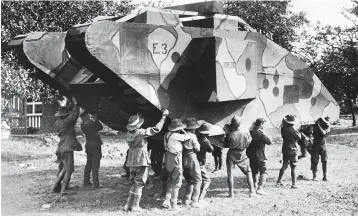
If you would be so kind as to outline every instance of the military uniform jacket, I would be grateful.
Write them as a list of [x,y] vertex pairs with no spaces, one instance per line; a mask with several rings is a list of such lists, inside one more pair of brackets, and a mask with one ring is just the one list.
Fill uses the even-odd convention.
[[76,133],[74,127],[78,118],[79,113],[79,109],[77,105],[74,105],[74,106],[70,114],[64,119],[58,119],[55,123],[56,128],[58,132],[58,137],[59,135],[60,139],[56,153],[60,153],[76,151],[82,151],[82,146],[79,142],[76,137]]
[[146,129],[142,129],[142,128],[127,132],[127,137],[126,141],[129,146],[127,164],[125,164],[129,167],[134,167],[149,166],[151,162],[147,148],[148,144],[147,138],[155,135],[159,133],[163,126],[165,118],[163,116],[162,118],[159,122],[155,127],[150,127]]
[[252,140],[246,152],[248,157],[251,159],[255,159],[260,161],[267,160],[265,153],[265,148],[266,144],[271,144],[271,140],[262,130],[254,129],[250,132],[252,139]]
[[282,127],[281,129],[281,133],[283,140],[282,152],[284,156],[293,156],[298,154],[298,149],[297,142],[301,139],[301,135],[300,134],[296,129],[291,126],[292,127]]
[[326,147],[325,148],[326,139],[326,135],[323,134],[320,130],[317,122],[314,126],[313,124],[313,135],[314,139],[313,140],[313,144],[312,149],[317,150],[321,149],[319,148],[325,149]]
[[84,134],[85,134],[86,140],[86,148],[88,148],[97,147],[102,145],[102,142],[98,132],[102,130],[103,128],[102,124],[97,120],[88,120],[86,121],[81,123],[81,129]]
[[229,148],[229,150],[227,154],[227,158],[235,162],[236,163],[238,163],[246,159],[247,159],[246,150],[246,149],[249,145],[252,139],[252,138],[249,131],[243,130],[239,128],[238,130],[229,133],[225,139],[224,142],[224,147]]
[[200,150],[200,145],[199,143],[196,135],[190,132],[186,132],[189,134],[190,138],[190,139],[186,141],[183,145],[183,151],[184,155],[189,154],[190,154],[201,151]]
[[213,152],[213,148],[214,149],[210,141],[205,137],[200,136],[198,140],[200,145],[200,150],[197,154],[197,156],[200,166],[204,166],[206,162],[206,153],[209,152]]

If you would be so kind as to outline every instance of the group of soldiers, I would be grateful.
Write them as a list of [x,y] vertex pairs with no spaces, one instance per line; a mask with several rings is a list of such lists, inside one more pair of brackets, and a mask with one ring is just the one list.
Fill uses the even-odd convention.
[[[179,119],[173,119],[168,127],[168,131],[164,136],[163,142],[156,145],[163,145],[165,152],[162,159],[162,168],[160,172],[160,179],[162,187],[161,196],[163,200],[162,206],[166,208],[177,209],[178,192],[182,185],[182,179],[186,179],[187,185],[185,195],[182,202],[184,206],[199,207],[205,203],[205,196],[211,182],[210,176],[205,167],[207,153],[212,152],[215,159],[215,170],[222,169],[222,148],[212,144],[210,137],[212,124],[206,123],[200,124],[193,118],[188,118],[183,122]],[[86,146],[87,162],[85,167],[83,187],[91,186],[95,188],[99,187],[98,172],[100,166],[102,142],[98,134],[102,126],[95,115],[90,116],[86,111],[80,113],[76,100],[72,98],[72,110],[68,112],[67,108],[60,108],[57,114],[59,118],[56,122],[60,140],[56,153],[59,165],[56,182],[52,188],[53,192],[66,193],[70,179],[74,169],[73,151],[81,151],[82,147],[76,138],[74,126],[79,115],[82,119],[81,128],[86,137]],[[232,170],[236,164],[246,176],[250,192],[250,196],[265,195],[264,186],[267,174],[265,146],[271,144],[272,140],[264,131],[265,118],[257,118],[249,130],[241,129],[240,124],[240,117],[234,116],[231,120],[230,125],[225,125],[224,129],[226,133],[222,147],[229,148],[226,159],[227,175],[227,180],[229,191],[229,197],[234,197],[234,184]],[[328,119],[320,117],[314,124],[299,131],[293,127],[297,122],[296,116],[290,114],[283,118],[281,126],[283,163],[279,175],[276,186],[283,186],[282,177],[290,164],[291,170],[292,184],[291,188],[297,188],[295,170],[299,158],[305,157],[306,149],[311,155],[311,168],[313,175],[313,180],[317,180],[317,167],[320,156],[322,161],[323,181],[327,181],[327,153],[325,145],[326,136],[330,130]],[[138,115],[131,116],[128,121],[127,128],[127,142],[129,147],[125,164],[129,168],[130,189],[127,201],[122,210],[126,211],[141,211],[140,203],[142,192],[148,178],[149,167],[151,163],[150,154],[148,150],[148,138],[157,135],[162,129],[166,118],[169,114],[169,110],[164,110],[161,119],[154,127],[141,128],[145,120]],[[302,155],[298,157],[298,148],[300,144]],[[90,182],[90,175],[91,171],[93,183]]]

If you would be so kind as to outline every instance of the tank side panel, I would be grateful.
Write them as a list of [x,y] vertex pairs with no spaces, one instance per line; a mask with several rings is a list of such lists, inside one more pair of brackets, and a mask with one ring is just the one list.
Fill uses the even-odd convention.
[[[311,124],[320,117],[325,116],[329,116],[333,122],[339,118],[339,107],[337,103],[308,65],[284,49],[273,42],[254,32],[248,32],[245,40],[254,40],[258,45],[259,49],[259,53],[262,53],[260,62],[262,70],[259,74],[258,79],[258,92],[256,100],[256,104],[263,108],[260,113],[252,108],[246,108],[243,114],[246,119],[248,116],[263,117],[270,122],[272,127],[279,127],[281,121],[284,116],[290,113],[295,114],[298,118],[301,124]],[[255,119],[253,117],[250,121]]]

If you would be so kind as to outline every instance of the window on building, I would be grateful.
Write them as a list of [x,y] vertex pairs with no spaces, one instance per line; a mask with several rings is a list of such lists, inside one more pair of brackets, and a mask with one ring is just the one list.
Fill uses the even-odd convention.
[[26,107],[26,111],[28,114],[32,114],[33,112],[33,105],[27,105]]
[[37,101],[33,101],[28,99],[27,102],[26,108],[27,114],[27,116],[41,116],[42,114],[42,102]]
[[35,110],[33,111],[37,114],[41,114],[42,112],[42,104],[40,105],[35,105]]

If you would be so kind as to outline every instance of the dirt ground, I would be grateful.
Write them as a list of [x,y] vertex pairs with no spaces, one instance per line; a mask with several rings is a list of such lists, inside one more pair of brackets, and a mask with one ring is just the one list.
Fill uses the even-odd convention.
[[[226,180],[226,171],[221,171],[211,174],[212,181],[207,196],[208,204],[200,209],[193,209],[182,207],[177,211],[163,210],[160,206],[161,202],[155,199],[160,190],[159,180],[152,178],[153,188],[144,188],[141,206],[145,211],[141,213],[128,213],[121,211],[126,200],[129,189],[128,180],[120,176],[124,171],[122,167],[127,146],[120,137],[103,137],[104,142],[103,151],[104,157],[101,162],[100,177],[102,188],[95,190],[81,188],[85,159],[85,152],[76,152],[75,157],[76,168],[71,181],[72,190],[74,194],[61,197],[51,208],[45,210],[41,209],[41,204],[50,203],[56,199],[58,195],[50,194],[49,190],[55,178],[57,166],[54,162],[55,145],[40,139],[19,138],[1,139],[1,215],[71,215],[154,215],[158,216],[175,215],[328,215],[358,215],[358,135],[341,135],[337,133],[328,140],[328,151],[329,155],[328,172],[329,183],[321,181],[322,176],[321,169],[319,169],[319,181],[315,182],[311,181],[310,162],[309,156],[299,161],[298,168],[298,189],[290,189],[290,170],[288,169],[284,176],[284,188],[276,188],[275,184],[281,164],[281,144],[278,138],[273,145],[266,147],[268,159],[267,164],[269,176],[266,186],[266,190],[270,195],[249,198],[249,190],[244,176],[239,170],[235,170],[235,199],[227,198],[228,192]],[[213,171],[213,157],[208,155],[207,170]],[[179,198],[183,197],[184,182]],[[356,129],[351,132],[358,132]],[[79,140],[84,143],[83,139]]]

